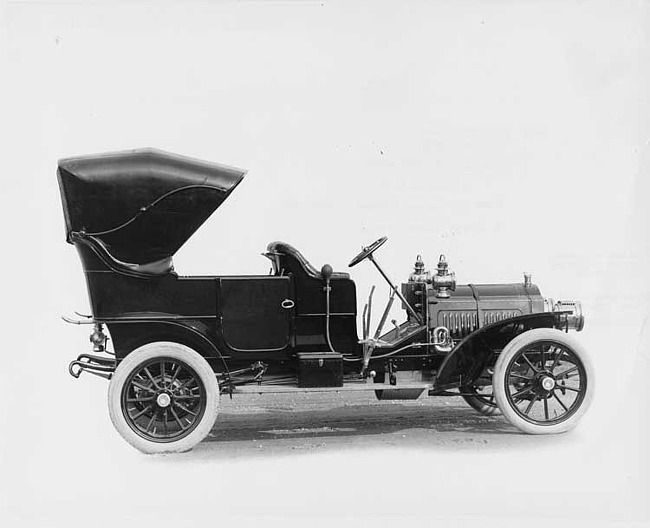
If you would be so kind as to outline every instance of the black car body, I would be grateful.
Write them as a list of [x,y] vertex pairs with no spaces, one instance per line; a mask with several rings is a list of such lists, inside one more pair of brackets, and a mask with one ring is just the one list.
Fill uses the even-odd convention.
[[[350,274],[312,266],[298,250],[285,242],[271,242],[264,253],[272,262],[272,274],[249,276],[179,276],[173,269],[172,256],[238,186],[246,171],[149,149],[60,160],[58,170],[68,242],[77,248],[85,273],[92,315],[68,322],[93,325],[93,354],[81,354],[69,367],[75,378],[84,371],[110,378],[109,407],[114,424],[129,443],[146,452],[174,451],[191,448],[209,432],[217,412],[211,401],[223,394],[308,391],[374,390],[379,399],[411,398],[427,395],[462,395],[475,409],[486,414],[502,413],[516,426],[529,433],[561,432],[572,427],[587,407],[593,391],[591,367],[579,344],[567,334],[568,330],[581,330],[585,320],[579,302],[546,300],[527,275],[522,283],[458,285],[443,255],[431,274],[418,256],[413,272],[400,288],[392,284],[373,256],[386,237],[364,248],[349,265],[368,259],[388,282],[393,293],[376,332],[370,333],[372,295],[361,316],[362,336],[357,335],[357,291]],[[384,331],[390,306],[398,298],[405,310],[405,320]],[[113,351],[107,352],[105,327],[110,335]]]

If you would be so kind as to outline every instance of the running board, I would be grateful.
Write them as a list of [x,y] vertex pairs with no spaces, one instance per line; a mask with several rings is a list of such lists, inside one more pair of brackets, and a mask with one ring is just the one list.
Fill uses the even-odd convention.
[[426,390],[430,390],[434,387],[431,383],[417,382],[394,385],[379,383],[348,383],[341,387],[300,387],[293,385],[245,385],[234,387],[231,394],[253,394],[276,393],[317,393],[332,392],[336,393],[343,392],[354,392],[384,390],[417,389]]

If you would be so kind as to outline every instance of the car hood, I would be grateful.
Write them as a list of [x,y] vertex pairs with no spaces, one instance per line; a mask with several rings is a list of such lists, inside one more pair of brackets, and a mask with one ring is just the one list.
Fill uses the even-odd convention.
[[62,198],[67,241],[72,243],[75,236],[91,236],[100,240],[115,258],[127,262],[143,264],[171,257],[225,200],[246,174],[244,170],[194,159],[154,149],[135,150],[63,159],[58,162],[58,180]]

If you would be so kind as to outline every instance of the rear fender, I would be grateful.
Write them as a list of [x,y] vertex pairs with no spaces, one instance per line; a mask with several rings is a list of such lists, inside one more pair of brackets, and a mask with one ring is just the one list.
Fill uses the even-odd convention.
[[556,328],[556,314],[548,312],[527,314],[482,327],[464,338],[446,357],[441,365],[435,380],[434,391],[472,385],[501,349],[516,336],[528,330],[535,328]]
[[114,343],[116,357],[118,363],[132,351],[145,344],[160,341],[170,341],[185,345],[195,350],[200,354],[214,367],[221,364],[227,373],[228,367],[223,356],[209,335],[209,329],[207,325],[199,321],[182,321],[158,320],[156,321],[122,322],[108,322],[107,325]]

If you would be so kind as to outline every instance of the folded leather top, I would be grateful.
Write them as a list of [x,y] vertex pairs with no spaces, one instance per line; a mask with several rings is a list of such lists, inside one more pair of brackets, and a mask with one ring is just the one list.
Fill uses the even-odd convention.
[[63,159],[58,162],[58,176],[66,225],[67,242],[73,242],[71,235],[90,235],[101,240],[116,259],[137,264],[144,264],[171,257],[223,202],[244,177],[244,170],[194,159],[154,149],[135,150]]

